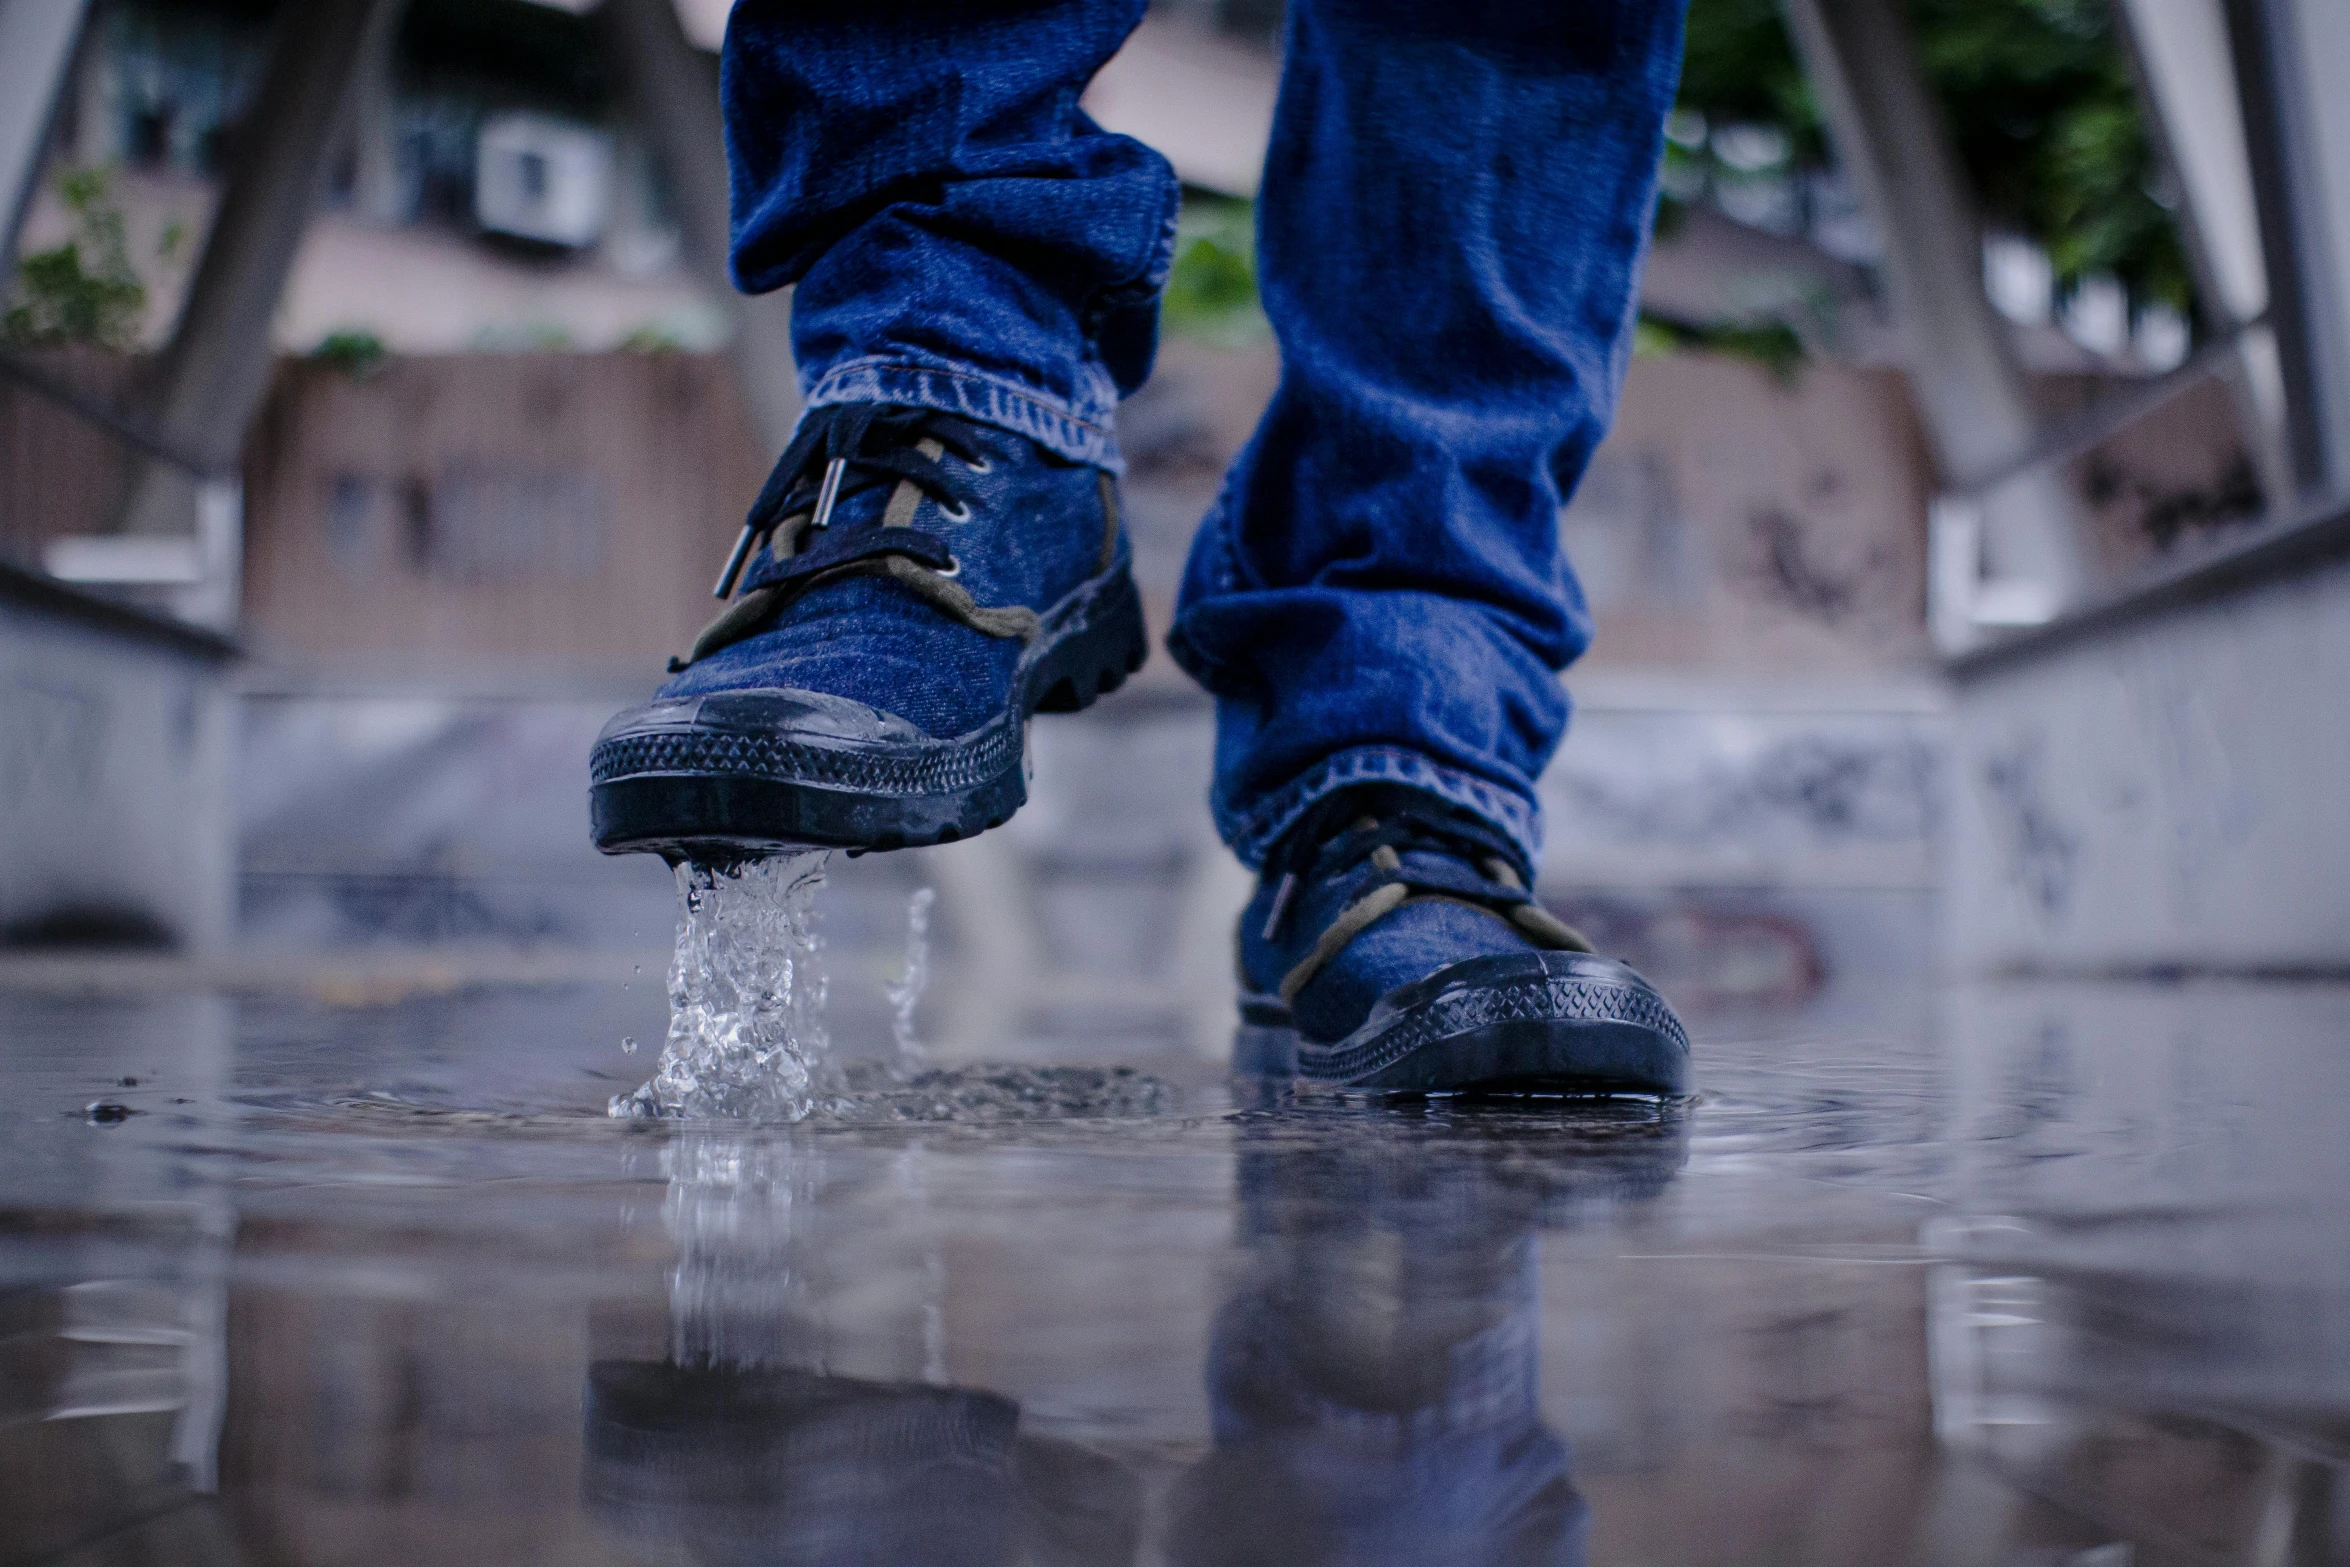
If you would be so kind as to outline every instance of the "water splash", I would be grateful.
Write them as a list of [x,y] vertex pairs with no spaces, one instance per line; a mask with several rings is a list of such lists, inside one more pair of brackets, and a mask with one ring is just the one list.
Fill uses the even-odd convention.
[[815,1105],[814,1078],[828,1045],[823,1016],[827,985],[812,915],[829,855],[811,852],[721,868],[686,862],[675,870],[682,907],[669,983],[672,1021],[654,1076],[634,1093],[613,1098],[611,1116],[798,1121]]
[[886,993],[893,1007],[892,1030],[900,1062],[909,1065],[921,1063],[927,1054],[915,1030],[914,1015],[929,981],[929,919],[936,900],[936,889],[924,886],[913,893],[908,902],[904,977],[889,986]]
[[905,972],[888,990],[897,1054],[882,1060],[833,1060],[823,1015],[827,988],[813,915],[828,856],[816,853],[719,868],[688,863],[677,868],[681,913],[670,983],[671,1022],[652,1080],[608,1105],[613,1117],[864,1124],[1009,1121],[1146,1116],[1170,1112],[1179,1101],[1173,1086],[1130,1068],[1031,1064],[931,1065],[913,1023],[929,977],[929,919],[936,892],[923,888],[909,899]]

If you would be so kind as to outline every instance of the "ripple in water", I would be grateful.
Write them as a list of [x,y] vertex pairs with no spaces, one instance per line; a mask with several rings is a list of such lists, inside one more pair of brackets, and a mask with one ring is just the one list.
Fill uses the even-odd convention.
[[824,1015],[826,984],[814,922],[814,903],[829,856],[821,851],[716,867],[686,862],[675,868],[682,912],[669,982],[672,1021],[653,1078],[633,1093],[613,1098],[612,1116],[795,1121],[805,1118],[816,1104],[815,1075],[827,1049]]
[[1180,1107],[1180,1095],[1170,1083],[1130,1067],[1011,1063],[940,1067],[858,1060],[822,1074],[825,1093],[814,1111],[816,1119],[853,1124],[965,1123],[1145,1117],[1172,1113]]

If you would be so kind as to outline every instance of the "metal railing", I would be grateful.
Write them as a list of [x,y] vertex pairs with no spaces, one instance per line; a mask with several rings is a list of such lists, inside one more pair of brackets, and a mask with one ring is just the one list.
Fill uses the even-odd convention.
[[224,464],[173,441],[169,435],[108,399],[13,356],[0,354],[0,378],[113,439],[141,460],[160,464],[188,478],[192,489],[192,525],[186,534],[80,533],[50,537],[41,545],[39,565],[49,576],[78,586],[136,592],[190,623],[225,632],[235,629],[241,605],[244,508],[241,476],[235,464]]
[[[2266,322],[2253,321],[2208,344],[2172,371],[2103,395],[2076,412],[2051,423],[2030,447],[1990,472],[1944,490],[1929,505],[1928,618],[1933,644],[1946,657],[1962,656],[2001,636],[2049,624],[2114,585],[2091,583],[2075,589],[2034,576],[1999,574],[1989,567],[1986,545],[1994,513],[2003,504],[2032,504],[2022,492],[2029,486],[2067,486],[2062,470],[2119,437],[2184,394],[2209,381],[2239,374],[2247,346],[2268,335]],[[2265,496],[2266,513],[2277,514],[2281,499]]]

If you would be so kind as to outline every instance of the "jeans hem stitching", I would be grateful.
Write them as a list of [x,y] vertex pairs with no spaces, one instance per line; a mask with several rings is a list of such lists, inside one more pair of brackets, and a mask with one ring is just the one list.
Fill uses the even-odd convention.
[[1479,816],[1517,841],[1533,865],[1541,864],[1542,836],[1539,806],[1529,797],[1478,776],[1436,763],[1419,753],[1394,746],[1352,747],[1327,758],[1244,814],[1217,807],[1217,824],[1223,837],[1246,866],[1258,869],[1275,843],[1314,803],[1343,788],[1363,783],[1392,782],[1423,788]]
[[[954,369],[871,356],[838,364],[825,371],[806,394],[808,408],[875,400],[902,401],[995,424],[1037,442],[1067,459],[1122,473],[1124,465],[1110,427],[1017,383],[969,369]],[[944,396],[938,388],[942,384],[954,392]]]

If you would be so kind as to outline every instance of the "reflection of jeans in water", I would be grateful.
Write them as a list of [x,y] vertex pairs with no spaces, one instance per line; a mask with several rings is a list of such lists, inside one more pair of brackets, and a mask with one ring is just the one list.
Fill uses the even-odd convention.
[[1217,1318],[1209,1384],[1217,1450],[1186,1479],[1173,1559],[1185,1567],[1235,1567],[1241,1563],[1367,1567],[1467,1567],[1579,1567],[1584,1559],[1587,1507],[1571,1485],[1567,1447],[1540,1423],[1535,1396],[1537,1326],[1529,1290],[1527,1308],[1474,1337],[1443,1347],[1424,1403],[1398,1407],[1319,1387],[1299,1364],[1297,1326],[1274,1301],[1235,1301]]
[[[1633,1112],[1546,1126],[1537,1159],[1515,1139],[1388,1115],[1242,1123],[1237,1173],[1246,1270],[1213,1327],[1207,1371],[1214,1448],[1174,1489],[1159,1557],[1184,1567],[1532,1567],[1581,1567],[1589,1515],[1570,1482],[1567,1447],[1541,1423],[1535,1229],[1549,1216],[1618,1212],[1663,1190],[1687,1156],[1687,1122],[1676,1115]],[[824,1339],[791,1282],[827,1244],[814,1162],[789,1146],[715,1136],[681,1139],[665,1157],[674,1177],[665,1215],[680,1250],[671,1278],[670,1361],[599,1359],[587,1379],[583,1489],[592,1511],[617,1533],[664,1553],[729,1567],[971,1567],[1134,1562],[1144,1533],[1144,1483],[1118,1458],[1026,1428],[1010,1399],[978,1389],[887,1382],[803,1370]]]
[[[1223,833],[1252,862],[1314,799],[1360,779],[1411,781],[1471,808],[1538,848],[1533,784],[1565,728],[1567,703],[1554,675],[1587,644],[1588,616],[1558,544],[1555,514],[1606,429],[1628,349],[1633,292],[1678,53],[1682,0],[1291,0],[1287,60],[1261,207],[1262,295],[1284,353],[1282,386],[1196,540],[1170,645],[1220,700],[1215,810]],[[738,281],[755,292],[797,283],[794,341],[811,403],[882,400],[948,409],[1018,430],[1067,457],[1116,468],[1113,405],[1149,372],[1156,296],[1169,264],[1178,189],[1164,159],[1130,139],[1101,132],[1076,106],[1080,89],[1138,21],[1144,0],[740,0],[723,63]]]
[[1581,1567],[1588,1524],[1587,1506],[1571,1485],[1568,1448],[1543,1425],[1537,1397],[1540,1317],[1534,1233],[1540,1194],[1499,1180],[1480,1150],[1395,1138],[1377,1124],[1362,1127],[1363,1147],[1337,1150],[1243,1148],[1240,1171],[1250,1274],[1216,1320],[1207,1375],[1215,1449],[1178,1488],[1169,1558],[1181,1567],[1450,1567]]

